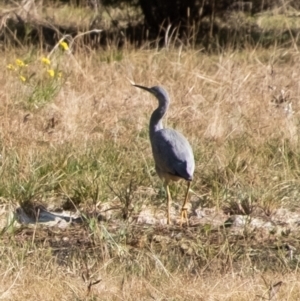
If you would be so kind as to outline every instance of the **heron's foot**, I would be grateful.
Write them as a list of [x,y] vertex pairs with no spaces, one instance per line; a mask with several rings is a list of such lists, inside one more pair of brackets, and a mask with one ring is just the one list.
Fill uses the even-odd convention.
[[181,213],[180,226],[182,226],[185,221],[187,226],[189,225],[188,219],[187,208],[182,207],[184,208],[181,209]]

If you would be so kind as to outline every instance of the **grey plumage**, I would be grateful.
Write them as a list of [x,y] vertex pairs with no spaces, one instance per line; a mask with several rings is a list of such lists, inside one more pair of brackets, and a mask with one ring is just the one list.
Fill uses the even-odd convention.
[[188,194],[195,167],[194,157],[192,149],[186,138],[180,133],[172,129],[163,128],[162,119],[168,109],[170,101],[168,93],[164,88],[157,86],[150,88],[138,85],[133,85],[152,93],[158,100],[159,104],[156,110],[152,114],[150,119],[149,130],[150,138],[156,171],[159,176],[164,182],[164,186],[167,192],[168,208],[168,217],[167,222],[170,223],[170,210],[171,198],[169,190],[169,185],[170,181],[177,181],[181,179],[186,180],[188,184],[185,199],[182,207],[181,218],[181,224],[184,218],[185,218],[188,223],[186,206],[188,199]]

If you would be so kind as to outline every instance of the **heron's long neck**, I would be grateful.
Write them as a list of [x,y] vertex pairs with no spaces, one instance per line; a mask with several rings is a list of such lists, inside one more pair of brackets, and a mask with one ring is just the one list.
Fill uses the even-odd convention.
[[161,105],[155,110],[154,111],[151,116],[150,121],[149,129],[150,133],[150,137],[152,137],[154,134],[156,132],[162,129],[163,129],[162,120],[162,119],[166,112],[168,108],[168,103],[164,103],[166,104]]

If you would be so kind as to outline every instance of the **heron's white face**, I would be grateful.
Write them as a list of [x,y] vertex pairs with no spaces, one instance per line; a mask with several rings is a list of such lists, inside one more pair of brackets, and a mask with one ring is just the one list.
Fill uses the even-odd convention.
[[155,96],[158,100],[160,104],[168,104],[169,102],[169,96],[167,92],[164,88],[159,86],[155,86],[150,88],[144,86],[138,85],[134,85],[134,86],[145,90],[149,92]]
[[160,99],[161,98],[168,100],[169,98],[167,91],[163,88],[159,86],[155,86],[150,88],[150,92],[155,96]]

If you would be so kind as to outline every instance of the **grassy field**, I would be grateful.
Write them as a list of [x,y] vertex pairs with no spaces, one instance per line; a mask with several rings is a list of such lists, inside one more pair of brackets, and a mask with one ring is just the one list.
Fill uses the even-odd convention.
[[[19,49],[7,47],[1,54],[0,66],[2,70],[0,100],[0,192],[1,202],[0,219],[1,229],[0,252],[0,298],[4,300],[218,300],[299,300],[300,286],[298,267],[300,244],[299,220],[300,160],[298,132],[299,120],[300,59],[296,42],[290,47],[249,47],[239,51],[229,48],[212,54],[193,48],[176,48],[170,40],[168,48],[154,49],[146,45],[137,51],[128,45],[121,50],[114,47],[96,51],[86,47],[65,49],[60,45],[48,54],[34,47]],[[178,129],[186,136],[193,147],[196,163],[195,177],[192,186],[189,214],[190,227],[179,227],[178,220],[185,189],[184,183],[172,186],[172,225],[167,228],[165,192],[155,172],[148,135],[148,121],[158,102],[149,94],[133,87],[131,83],[149,86],[162,85],[170,92],[171,104],[163,125]],[[62,209],[80,212],[83,220],[79,223],[72,223],[67,227],[40,225],[21,225],[10,216],[21,209],[29,216],[35,217],[41,205],[55,211]]]

